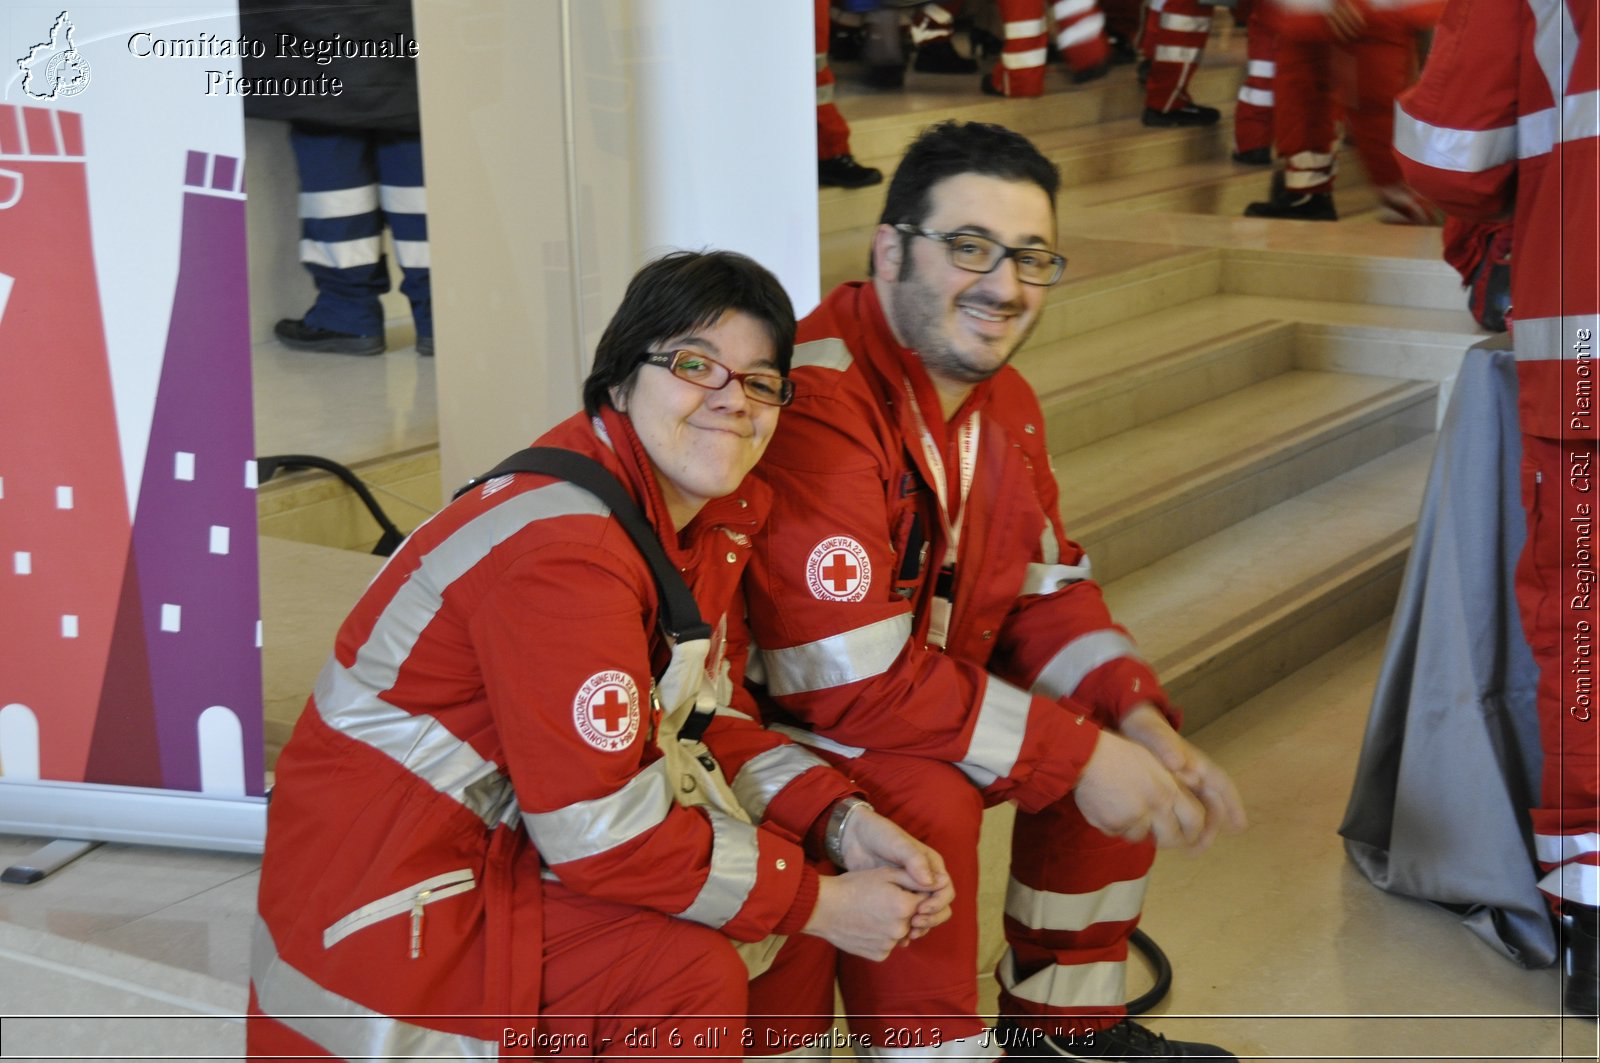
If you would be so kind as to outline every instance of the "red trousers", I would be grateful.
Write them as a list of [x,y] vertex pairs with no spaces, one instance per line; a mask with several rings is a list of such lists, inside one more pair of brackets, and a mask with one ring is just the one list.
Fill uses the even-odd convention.
[[1403,182],[1393,153],[1394,99],[1415,77],[1414,36],[1406,29],[1378,26],[1356,41],[1348,43],[1279,37],[1276,67],[1276,149],[1286,162],[1285,187],[1297,193],[1330,192],[1333,183],[1338,109],[1342,107],[1356,151],[1371,182],[1380,188]]
[[834,102],[835,80],[828,62],[829,34],[829,0],[814,0],[814,39],[816,71],[817,127],[818,159],[824,159],[849,153],[849,126]]
[[1277,39],[1264,10],[1257,9],[1251,13],[1247,26],[1247,75],[1239,90],[1235,112],[1234,142],[1236,151],[1241,152],[1272,147],[1274,139],[1274,124]]
[[1184,106],[1190,101],[1187,89],[1202,56],[1210,32],[1212,5],[1201,0],[1154,0],[1147,15],[1145,51],[1151,62],[1146,84],[1146,107],[1163,112]]
[[[1104,1029],[1124,1017],[1127,939],[1137,924],[1154,845],[1132,845],[1100,833],[1083,819],[1070,796],[1038,813],[1017,813],[1003,929],[1009,946],[999,963],[1000,1011],[1039,1028]],[[865,790],[876,809],[943,855],[956,892],[951,920],[879,963],[838,955],[838,978],[852,1033],[870,1039],[873,1045],[917,1054],[981,1032],[985,1024],[978,1016],[978,841],[985,796],[952,765],[915,757],[869,752],[853,760],[827,756]],[[762,982],[777,981],[761,990],[768,1000],[807,1000],[802,973],[798,991],[787,992],[776,969]],[[762,1010],[752,989],[752,1015]]]
[[[1040,96],[1043,92],[1045,65],[1049,38],[1045,15],[1045,0],[999,0],[1004,40],[1001,58],[990,74],[992,85],[1008,97]],[[1108,62],[1109,46],[1105,37],[1105,20],[1096,0],[1055,0],[1050,10],[1056,27],[1056,46],[1072,71],[1087,70]]]
[[1522,497],[1528,521],[1528,536],[1516,572],[1516,591],[1525,633],[1540,672],[1537,699],[1543,757],[1541,806],[1531,811],[1537,855],[1545,875],[1539,885],[1558,910],[1562,901],[1600,907],[1600,771],[1600,706],[1595,706],[1595,643],[1600,616],[1596,609],[1594,530],[1600,498],[1595,477],[1596,445],[1593,429],[1559,440],[1524,434]]

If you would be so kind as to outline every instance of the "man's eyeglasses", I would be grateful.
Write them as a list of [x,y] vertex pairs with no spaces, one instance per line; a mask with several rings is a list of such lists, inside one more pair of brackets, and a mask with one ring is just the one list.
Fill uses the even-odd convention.
[[793,382],[779,374],[768,372],[738,372],[703,354],[690,349],[662,352],[648,352],[641,357],[641,363],[666,368],[676,377],[706,390],[719,390],[731,380],[737,380],[748,398],[764,404],[782,407],[791,403],[795,395]]
[[1062,278],[1067,261],[1065,257],[1041,248],[1009,247],[991,239],[967,232],[939,232],[900,222],[894,226],[897,231],[945,243],[950,263],[966,271],[983,274],[992,272],[1004,259],[1009,258],[1016,263],[1018,278],[1023,283],[1038,286],[1051,286]]

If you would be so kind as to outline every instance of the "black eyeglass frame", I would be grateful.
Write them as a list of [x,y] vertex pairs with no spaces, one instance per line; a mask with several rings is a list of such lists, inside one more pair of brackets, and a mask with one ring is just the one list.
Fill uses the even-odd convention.
[[[716,359],[699,351],[690,349],[677,349],[671,351],[645,352],[640,358],[640,364],[657,366],[668,370],[675,378],[709,391],[719,390],[732,381],[738,382],[745,395],[753,401],[781,408],[791,404],[796,393],[793,381],[774,371],[735,371]],[[717,383],[708,383],[690,379],[676,372],[679,356],[688,356],[705,361],[725,375]],[[778,381],[779,400],[775,401],[753,392],[747,382],[752,379]]]
[[[893,227],[901,233],[928,238],[945,244],[949,261],[954,266],[965,271],[980,274],[992,273],[1006,259],[1016,260],[1019,255],[1030,254],[1048,257],[1054,265],[1054,272],[1049,280],[1030,280],[1024,276],[1020,261],[1018,261],[1018,279],[1023,283],[1040,287],[1049,287],[1059,282],[1063,275],[1067,264],[1066,256],[1039,247],[1010,247],[981,234],[961,231],[945,232],[926,229],[909,223],[896,223]],[[975,240],[1001,249],[1001,254],[984,270],[958,262],[955,243],[958,239]]]

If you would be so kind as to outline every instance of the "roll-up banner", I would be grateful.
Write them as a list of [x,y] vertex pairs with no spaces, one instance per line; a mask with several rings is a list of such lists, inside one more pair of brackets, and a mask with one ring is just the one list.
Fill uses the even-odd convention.
[[232,0],[76,0],[68,6],[7,0],[0,12],[0,831],[44,837],[136,841],[258,852],[264,832],[262,694],[238,16]]

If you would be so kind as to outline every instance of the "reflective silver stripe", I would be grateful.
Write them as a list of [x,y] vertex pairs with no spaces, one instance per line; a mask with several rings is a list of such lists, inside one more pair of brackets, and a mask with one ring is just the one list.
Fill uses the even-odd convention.
[[1156,48],[1154,58],[1156,62],[1165,62],[1185,64],[1191,64],[1197,61],[1201,50],[1194,47],[1183,47],[1163,45]]
[[1289,166],[1304,170],[1320,170],[1332,168],[1336,159],[1333,154],[1308,151],[1302,151],[1289,156],[1287,161]]
[[1519,158],[1526,159],[1549,153],[1557,143],[1566,143],[1600,136],[1600,90],[1564,97],[1559,111],[1553,107],[1519,117],[1517,123],[1518,146],[1517,153]]
[[923,3],[919,9],[919,13],[934,22],[942,26],[947,26],[953,24],[953,14],[936,3]]
[[1275,61],[1269,60],[1249,60],[1247,66],[1247,77],[1269,79],[1275,77]]
[[539,813],[523,812],[522,819],[536,847],[549,865],[556,865],[597,855],[629,841],[659,826],[669,815],[675,803],[671,783],[667,775],[665,758],[654,762],[612,793],[599,797],[574,803],[555,811]]
[[1274,91],[1245,86],[1241,86],[1238,96],[1239,102],[1263,108],[1271,108],[1275,106]]
[[1009,70],[1038,68],[1044,66],[1048,49],[1041,47],[1022,52],[1003,52],[1001,56],[1003,67]]
[[403,268],[422,269],[430,268],[431,264],[430,246],[428,241],[415,241],[395,240],[394,244],[399,265]]
[[331,658],[318,679],[313,703],[328,726],[387,755],[435,789],[461,802],[489,825],[515,820],[518,811],[510,782],[495,766],[428,714],[411,714],[383,700],[380,693],[391,688],[418,638],[440,609],[444,589],[485,558],[492,549],[534,521],[572,515],[608,516],[609,510],[589,493],[568,483],[556,483],[511,497],[463,525],[424,556],[415,571],[385,607],[348,670]]
[[825,51],[820,53],[815,53],[815,66],[816,72],[820,72],[829,67],[828,55]]
[[313,701],[324,721],[338,731],[385,754],[445,796],[453,798],[483,820],[487,827],[514,820],[517,814],[514,792],[508,780],[493,762],[484,758],[431,715],[408,713],[390,704],[330,657],[316,683]]
[[1041,535],[1041,556],[1044,564],[1049,565],[1058,564],[1060,557],[1060,548],[1055,533],[1054,525],[1047,520]]
[[1067,565],[1030,563],[1027,567],[1023,584],[1017,597],[1035,594],[1052,593],[1074,583],[1090,579],[1092,566],[1088,556],[1084,555],[1081,565],[1071,566]]
[[1012,878],[1008,883],[1004,913],[1026,926],[1038,930],[1058,930],[1079,931],[1098,923],[1119,922],[1135,919],[1140,915],[1149,877],[1142,876],[1137,879],[1112,883],[1098,890],[1080,894],[1067,894],[1036,890]]
[[[1600,333],[1600,315],[1593,314],[1541,318],[1515,319],[1511,328],[1517,361],[1562,360],[1577,360],[1580,352],[1574,349],[1577,344],[1584,342],[1586,358],[1594,358],[1593,342]],[[1588,342],[1580,341],[1579,331],[1588,331]]]
[[821,106],[832,103],[835,97],[835,84],[831,82],[819,85],[816,87],[816,102],[817,106]]
[[996,971],[1002,988],[1017,998],[1035,1003],[1059,1008],[1117,1006],[1125,1001],[1125,966],[1124,962],[1108,961],[1069,966],[1050,965],[1019,982],[1013,953],[1008,947]]
[[379,185],[379,201],[385,211],[392,213],[425,214],[427,211],[425,186],[409,186]]
[[1331,179],[1333,175],[1333,169],[1313,170],[1291,168],[1284,170],[1284,184],[1287,189],[1301,189],[1314,187]]
[[1401,155],[1427,166],[1452,172],[1479,173],[1516,160],[1518,147],[1518,130],[1514,125],[1485,130],[1460,130],[1428,124],[1410,115],[1396,103],[1393,146]]
[[399,914],[412,911],[418,907],[469,891],[475,887],[474,874],[469,867],[435,876],[361,906],[325,929],[323,936],[323,946],[328,949],[354,932]]
[[1552,100],[1559,101],[1563,98],[1579,48],[1578,34],[1565,0],[1527,0],[1535,18],[1534,49],[1535,56],[1549,86]]
[[1045,21],[1041,19],[1028,19],[1012,21],[1004,23],[1003,35],[1006,40],[1015,40],[1035,37],[1045,33]]
[[769,729],[789,737],[792,741],[811,748],[822,749],[846,759],[856,759],[866,752],[865,748],[849,746],[798,727],[784,724],[772,724]]
[[341,269],[374,264],[381,257],[381,237],[373,236],[344,241],[326,242],[304,239],[299,242],[299,258],[302,263]]
[[1096,0],[1058,0],[1053,6],[1052,11],[1058,21],[1085,14],[1096,9]]
[[370,1009],[321,986],[280,958],[268,926],[257,916],[252,946],[251,979],[261,1011],[333,1056],[344,1059],[396,1059],[409,1058],[491,1060],[498,1059],[499,1043],[435,1030],[399,1020]]
[[729,785],[740,805],[756,822],[762,820],[772,799],[803,773],[823,764],[819,758],[797,745],[783,745],[761,753],[746,762]]
[[1600,906],[1600,867],[1590,864],[1567,863],[1546,874],[1539,882],[1537,887],[1546,894],[1593,907]]
[[791,363],[792,369],[803,366],[822,368],[843,371],[853,363],[853,357],[843,340],[836,338],[825,338],[796,345]]
[[713,845],[708,876],[695,900],[679,916],[718,929],[738,915],[756,884],[759,847],[756,828],[706,806],[705,811],[713,829]]
[[378,208],[380,199],[378,185],[365,185],[360,187],[314,192],[301,192],[298,198],[298,212],[301,219],[324,219],[356,216],[374,211]]
[[1199,33],[1209,32],[1211,25],[1210,17],[1188,16],[1163,12],[1159,17],[1159,24],[1162,28],[1176,32]]
[[[1003,1054],[1001,1045],[985,1032],[962,1038],[944,1038],[939,1044],[920,1047],[889,1048],[867,1043],[851,1046],[857,1058],[908,1061],[930,1059],[941,1059],[983,1061],[1000,1058]],[[811,1053],[814,1057],[818,1050],[812,1049]]]
[[1058,48],[1067,49],[1094,39],[1101,34],[1105,23],[1103,14],[1096,12],[1063,29],[1057,35]]
[[1534,836],[1537,860],[1546,863],[1561,863],[1587,853],[1600,852],[1600,834],[1591,832],[1577,835],[1546,835],[1538,834]]
[[1043,668],[1032,686],[1033,693],[1054,699],[1071,695],[1089,674],[1097,668],[1111,661],[1122,658],[1139,659],[1136,647],[1129,638],[1117,631],[1106,629],[1079,636],[1062,647]]
[[760,651],[770,694],[777,697],[810,691],[828,689],[867,679],[887,671],[910,639],[912,628],[911,613],[904,613],[810,643],[778,650],[764,649]]
[[1032,702],[1030,694],[989,674],[986,680],[985,691],[979,707],[977,721],[967,749],[957,767],[976,781],[985,775],[994,777],[979,783],[986,786],[996,778],[1009,776],[1015,768],[1027,726],[1027,718]]

